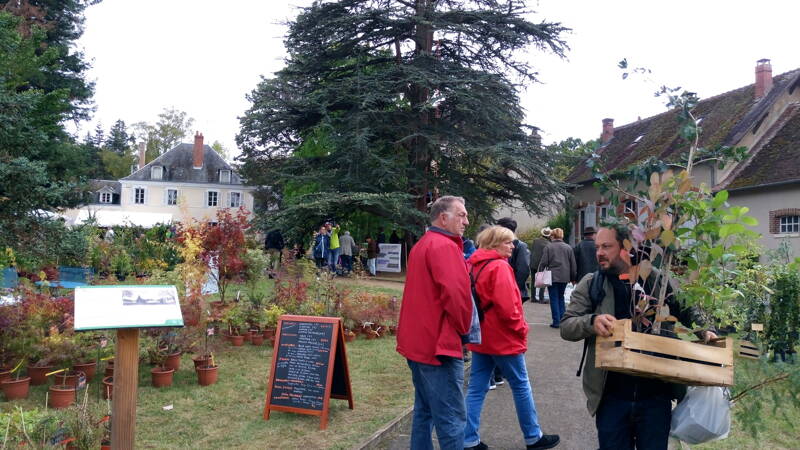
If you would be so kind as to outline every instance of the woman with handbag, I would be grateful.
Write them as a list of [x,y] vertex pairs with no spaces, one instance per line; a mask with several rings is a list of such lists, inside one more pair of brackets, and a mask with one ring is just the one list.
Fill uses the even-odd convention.
[[559,328],[560,321],[566,309],[565,305],[564,294],[568,283],[575,279],[576,275],[577,269],[574,253],[571,247],[563,241],[564,234],[563,230],[559,228],[554,228],[551,234],[551,241],[545,248],[540,262],[540,266],[551,272],[551,283],[548,289],[552,319],[551,328]]
[[481,411],[495,366],[500,368],[511,389],[520,427],[528,449],[550,449],[559,443],[559,435],[544,435],[540,428],[524,357],[527,349],[527,338],[528,326],[524,316],[520,293],[513,270],[507,261],[514,249],[514,234],[510,229],[492,225],[477,236],[478,250],[468,259],[471,264],[470,274],[474,285],[473,294],[481,316],[481,344],[468,344],[468,349],[472,351],[472,363],[466,398],[467,420],[464,439],[464,448],[487,449],[487,445],[480,441],[479,431]]

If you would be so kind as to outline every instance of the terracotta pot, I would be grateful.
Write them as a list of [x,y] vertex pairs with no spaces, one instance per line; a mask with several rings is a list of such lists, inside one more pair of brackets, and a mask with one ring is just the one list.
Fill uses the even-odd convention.
[[49,386],[48,402],[48,406],[52,408],[63,408],[67,407],[76,401],[76,388],[72,386],[58,385]]
[[108,441],[103,441],[101,444],[100,449],[103,450],[111,450],[111,443]]
[[229,337],[230,343],[234,346],[242,346],[244,342],[244,336],[242,335],[233,335]]
[[346,342],[351,342],[355,340],[356,338],[356,334],[351,331],[346,331],[344,334],[344,338]]
[[191,359],[193,359],[195,369],[199,367],[201,367],[207,365],[210,360],[210,356],[208,355],[199,355]]
[[196,371],[198,378],[198,383],[202,386],[207,386],[216,383],[218,378],[218,366],[216,365],[213,366],[208,365],[204,366],[198,367],[197,366]]
[[102,397],[104,399],[111,399],[113,396],[113,376],[108,376],[104,378],[103,377],[102,382],[103,386]]
[[274,335],[270,337],[269,340],[270,345],[274,347],[276,338],[276,336]]
[[152,385],[158,388],[163,387],[167,387],[172,385],[174,370],[172,369],[165,369],[161,367],[156,367],[151,369],[152,381]]
[[248,331],[243,334],[244,342],[250,343],[252,339],[252,331]]
[[114,372],[114,368],[113,365],[111,366],[107,366],[104,371],[104,377],[109,377],[113,376]]
[[168,355],[165,361],[164,366],[175,371],[178,371],[180,366],[180,361],[182,353],[183,352],[179,351]]
[[273,327],[269,328],[264,329],[263,334],[263,335],[265,338],[266,339],[270,339],[273,337],[274,337],[276,329]]
[[261,334],[253,334],[251,337],[251,344],[257,346],[259,346],[263,344],[265,339],[263,335]]
[[11,373],[11,369],[7,368],[4,368],[0,369],[0,382],[7,380],[12,378]]
[[87,362],[89,363],[77,364],[73,365],[73,370],[83,372],[85,375],[87,380],[92,380],[96,373],[97,363],[95,362]]
[[86,378],[84,373],[80,371],[71,370],[69,371],[63,372],[55,375],[54,380],[54,385],[66,385],[71,386],[76,388],[80,385],[82,380],[85,384]]
[[21,377],[18,379],[11,378],[0,382],[0,386],[7,400],[23,399],[28,397],[31,377]]
[[31,379],[31,385],[42,385],[46,383],[47,379],[46,374],[53,370],[53,366],[30,366],[27,368],[27,372]]

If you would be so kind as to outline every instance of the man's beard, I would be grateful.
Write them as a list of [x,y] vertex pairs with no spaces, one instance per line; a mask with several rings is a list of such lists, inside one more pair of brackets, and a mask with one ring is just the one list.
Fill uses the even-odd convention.
[[619,258],[617,258],[609,262],[609,267],[606,269],[600,268],[599,271],[605,275],[619,275],[628,271],[629,268],[626,263]]

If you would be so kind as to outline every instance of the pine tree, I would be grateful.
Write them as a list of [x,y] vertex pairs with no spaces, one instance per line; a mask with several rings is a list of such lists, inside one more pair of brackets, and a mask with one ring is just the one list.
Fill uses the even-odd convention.
[[525,124],[517,87],[537,80],[535,71],[522,51],[531,47],[562,56],[567,48],[561,36],[567,29],[557,22],[529,22],[524,2],[484,0],[343,0],[315,2],[291,22],[285,42],[289,55],[285,67],[272,78],[265,78],[247,98],[253,103],[242,118],[237,142],[242,151],[243,171],[251,182],[276,188],[283,194],[281,209],[265,213],[265,221],[297,235],[323,218],[362,210],[404,224],[423,224],[428,201],[437,196],[447,194],[465,196],[470,214],[486,217],[500,204],[520,203],[533,212],[541,212],[546,203],[563,190],[548,172],[548,161],[535,128]]

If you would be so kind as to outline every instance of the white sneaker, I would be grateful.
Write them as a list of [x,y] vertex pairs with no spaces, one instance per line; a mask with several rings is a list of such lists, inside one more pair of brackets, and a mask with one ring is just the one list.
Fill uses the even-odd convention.
[[489,386],[489,390],[496,390],[497,388],[498,387],[494,384],[492,384]]

